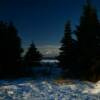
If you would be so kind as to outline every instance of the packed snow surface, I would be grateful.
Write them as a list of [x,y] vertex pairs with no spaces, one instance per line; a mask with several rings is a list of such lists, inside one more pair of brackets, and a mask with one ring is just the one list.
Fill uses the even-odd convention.
[[96,83],[85,82],[74,80],[60,80],[62,79],[56,80],[48,79],[44,78],[40,79],[24,78],[26,79],[20,79],[13,81],[0,81],[0,100],[100,100],[100,81]]

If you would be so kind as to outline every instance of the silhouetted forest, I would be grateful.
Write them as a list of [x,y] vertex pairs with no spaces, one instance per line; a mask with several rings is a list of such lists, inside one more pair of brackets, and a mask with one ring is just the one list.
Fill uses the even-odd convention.
[[74,34],[76,34],[77,38],[76,43],[77,43],[76,47],[73,43],[73,40],[71,36],[72,32],[73,32],[71,28],[71,23],[69,20],[65,26],[64,38],[63,38],[61,42],[62,46],[61,45],[60,52],[61,50],[59,57],[58,55],[58,59],[60,62],[60,66],[63,66],[64,70],[65,70],[64,77],[77,78],[79,78],[85,80],[89,80],[94,81],[100,79],[100,22],[98,18],[96,9],[93,6],[89,0],[86,1],[88,2],[84,5],[83,10],[82,16],[80,17],[80,21],[78,26],[77,24],[75,31],[74,29]]
[[24,50],[22,49],[21,44],[21,39],[18,35],[17,30],[13,24],[12,22],[8,23],[1,21],[0,24],[0,77],[3,78],[17,77],[26,76],[32,75],[32,71],[31,67],[38,64],[42,56],[41,55],[37,50],[35,47],[35,46],[32,42],[31,46],[25,56],[26,57],[22,57],[22,54]]
[[[64,36],[61,41],[60,53],[58,57],[57,58],[59,61],[59,65],[64,71],[64,72],[63,76],[66,78],[70,78],[86,80],[95,81],[100,79],[100,21],[98,18],[97,12],[94,6],[87,0],[87,1],[83,8],[83,12],[80,18],[79,24],[77,25],[75,30],[72,30],[71,23],[71,22],[69,19],[65,25]],[[23,58],[22,54],[24,51],[24,50],[21,45],[21,39],[18,34],[18,32],[16,28],[11,21],[9,24],[8,22],[0,21],[0,78],[15,77],[27,76],[34,75],[34,73],[32,73],[32,67],[37,66],[39,66],[42,58],[42,54],[38,51],[34,43],[31,43],[28,49]],[[75,34],[77,38],[75,41],[72,37],[72,34]]]

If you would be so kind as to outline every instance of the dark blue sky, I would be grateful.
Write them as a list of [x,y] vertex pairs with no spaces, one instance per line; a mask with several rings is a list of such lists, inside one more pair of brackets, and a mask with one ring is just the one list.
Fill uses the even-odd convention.
[[[68,19],[71,19],[72,21],[72,26],[75,27],[75,25],[79,22],[79,18],[82,12],[82,8],[84,3],[85,3],[85,0],[0,0],[0,20],[2,20],[13,21],[15,25],[18,30],[18,32],[22,39],[22,43],[25,48],[29,45],[31,41],[34,41],[37,46],[46,48],[46,46],[49,47],[55,48],[56,45],[56,48],[59,44],[59,40],[60,41],[63,35],[64,31],[64,25]],[[98,11],[99,16],[100,14],[100,0],[92,0],[92,2],[96,7]]]

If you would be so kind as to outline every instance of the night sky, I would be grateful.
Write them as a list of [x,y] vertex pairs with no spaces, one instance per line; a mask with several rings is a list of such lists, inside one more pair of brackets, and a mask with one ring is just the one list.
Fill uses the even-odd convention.
[[[72,22],[72,27],[75,28],[75,26],[79,23],[79,19],[82,12],[83,5],[85,2],[85,0],[0,0],[0,20],[9,21],[13,21],[13,22],[16,27],[18,31],[18,33],[21,37],[22,41],[22,45],[25,49],[26,50],[31,42],[32,41],[34,42],[42,53],[48,56],[56,55],[58,52],[58,48],[60,45],[60,41],[63,36],[64,32],[64,25],[69,18]],[[100,19],[100,0],[92,0],[92,2],[97,9],[99,17]]]

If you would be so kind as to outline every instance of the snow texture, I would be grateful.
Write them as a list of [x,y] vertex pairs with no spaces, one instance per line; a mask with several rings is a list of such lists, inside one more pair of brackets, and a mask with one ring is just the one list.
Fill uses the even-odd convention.
[[[34,73],[38,74],[38,78],[24,78],[11,81],[12,80],[1,80],[0,83],[0,100],[100,100],[100,81],[99,81],[96,83],[87,82],[83,81],[84,82],[77,80],[67,80],[69,79],[64,80],[60,79],[62,72],[61,68],[58,68],[54,63],[52,66],[50,63],[48,67],[44,66],[37,67],[33,69]],[[40,76],[39,74],[40,72]],[[47,75],[48,73],[48,77]]]
[[87,82],[83,82],[75,80],[71,80],[71,84],[70,82],[66,82],[66,81],[62,83],[60,83],[54,80],[43,79],[35,80],[27,78],[23,79],[21,79],[13,81],[0,81],[0,100],[100,100],[100,81],[95,84],[93,83]]

